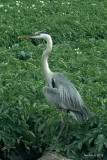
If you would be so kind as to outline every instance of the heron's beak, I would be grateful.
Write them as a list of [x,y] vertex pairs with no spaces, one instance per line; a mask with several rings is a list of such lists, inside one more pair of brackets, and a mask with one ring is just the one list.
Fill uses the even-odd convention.
[[18,36],[18,38],[35,38],[36,34],[27,34],[29,35]]

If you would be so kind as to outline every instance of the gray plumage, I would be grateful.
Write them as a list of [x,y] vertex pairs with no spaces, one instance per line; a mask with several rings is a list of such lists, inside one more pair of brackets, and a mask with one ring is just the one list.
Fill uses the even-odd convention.
[[60,73],[57,73],[57,72],[53,74],[52,78],[54,81],[54,88],[50,87],[44,87],[43,90],[44,95],[48,102],[49,102],[53,105],[60,109],[62,109],[66,110],[72,114],[75,119],[76,119],[78,123],[82,123],[88,115],[89,118],[90,116],[91,118],[92,114],[89,109],[85,106],[83,101],[79,93],[72,83],[64,76]]

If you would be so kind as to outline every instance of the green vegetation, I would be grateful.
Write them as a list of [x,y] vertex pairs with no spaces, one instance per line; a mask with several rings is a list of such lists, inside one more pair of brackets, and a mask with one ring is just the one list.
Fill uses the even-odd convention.
[[[16,38],[20,35],[27,34],[42,30],[48,31],[51,35],[53,39],[53,51],[49,58],[50,67],[53,71],[57,71],[62,73],[69,78],[79,91],[87,106],[93,111],[94,115],[93,119],[89,119],[80,126],[69,114],[69,128],[67,137],[65,140],[65,129],[56,147],[56,151],[64,155],[75,159],[76,160],[85,160],[89,159],[88,155],[93,155],[95,159],[102,159],[102,154],[106,156],[107,144],[107,87],[106,83],[107,75],[107,52],[106,54],[107,46],[107,36],[106,38],[107,30],[107,17],[106,0],[66,0],[68,1],[62,0],[55,1],[49,0],[42,1],[28,0],[17,1],[7,0],[8,1],[0,0],[0,6],[1,23],[0,28],[0,105],[0,159],[6,159],[13,160],[13,153],[19,154],[25,159],[32,159],[37,158],[46,151],[50,150],[54,143],[60,128],[60,119],[56,108],[47,103],[42,93],[42,88],[45,84],[42,76],[41,67],[41,56],[42,52],[45,48],[45,45],[38,45],[41,44],[46,44],[41,40],[23,40]],[[63,114],[66,119],[65,111]]]

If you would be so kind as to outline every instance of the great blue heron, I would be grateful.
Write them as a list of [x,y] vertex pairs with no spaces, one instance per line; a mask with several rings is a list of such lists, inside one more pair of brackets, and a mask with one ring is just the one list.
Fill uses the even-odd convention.
[[[87,117],[92,117],[92,114],[89,108],[86,107],[79,93],[72,83],[62,74],[57,72],[52,72],[49,67],[48,64],[48,57],[52,49],[52,39],[50,35],[46,32],[44,31],[40,31],[33,34],[26,35],[22,36],[19,36],[19,38],[40,38],[46,40],[47,44],[47,47],[45,51],[43,52],[42,57],[42,70],[44,78],[48,86],[43,87],[43,91],[44,95],[48,102],[55,106],[61,111],[63,109],[68,111],[66,112],[70,112],[76,120],[77,122],[81,124],[85,119]],[[61,113],[61,120],[62,122],[60,131],[57,137],[55,145],[56,145],[57,142],[62,131],[64,127],[64,123],[63,118]]]

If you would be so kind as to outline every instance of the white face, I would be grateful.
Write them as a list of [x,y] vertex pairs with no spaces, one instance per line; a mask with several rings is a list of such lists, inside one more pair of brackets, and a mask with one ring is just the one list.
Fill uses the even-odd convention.
[[51,36],[48,34],[41,34],[40,37],[41,38],[47,41],[50,40],[51,40]]
[[46,38],[51,37],[47,34],[42,34],[42,33],[38,35],[38,33],[36,36],[36,32],[34,38],[32,35],[31,39],[32,38],[44,39],[48,39]]

